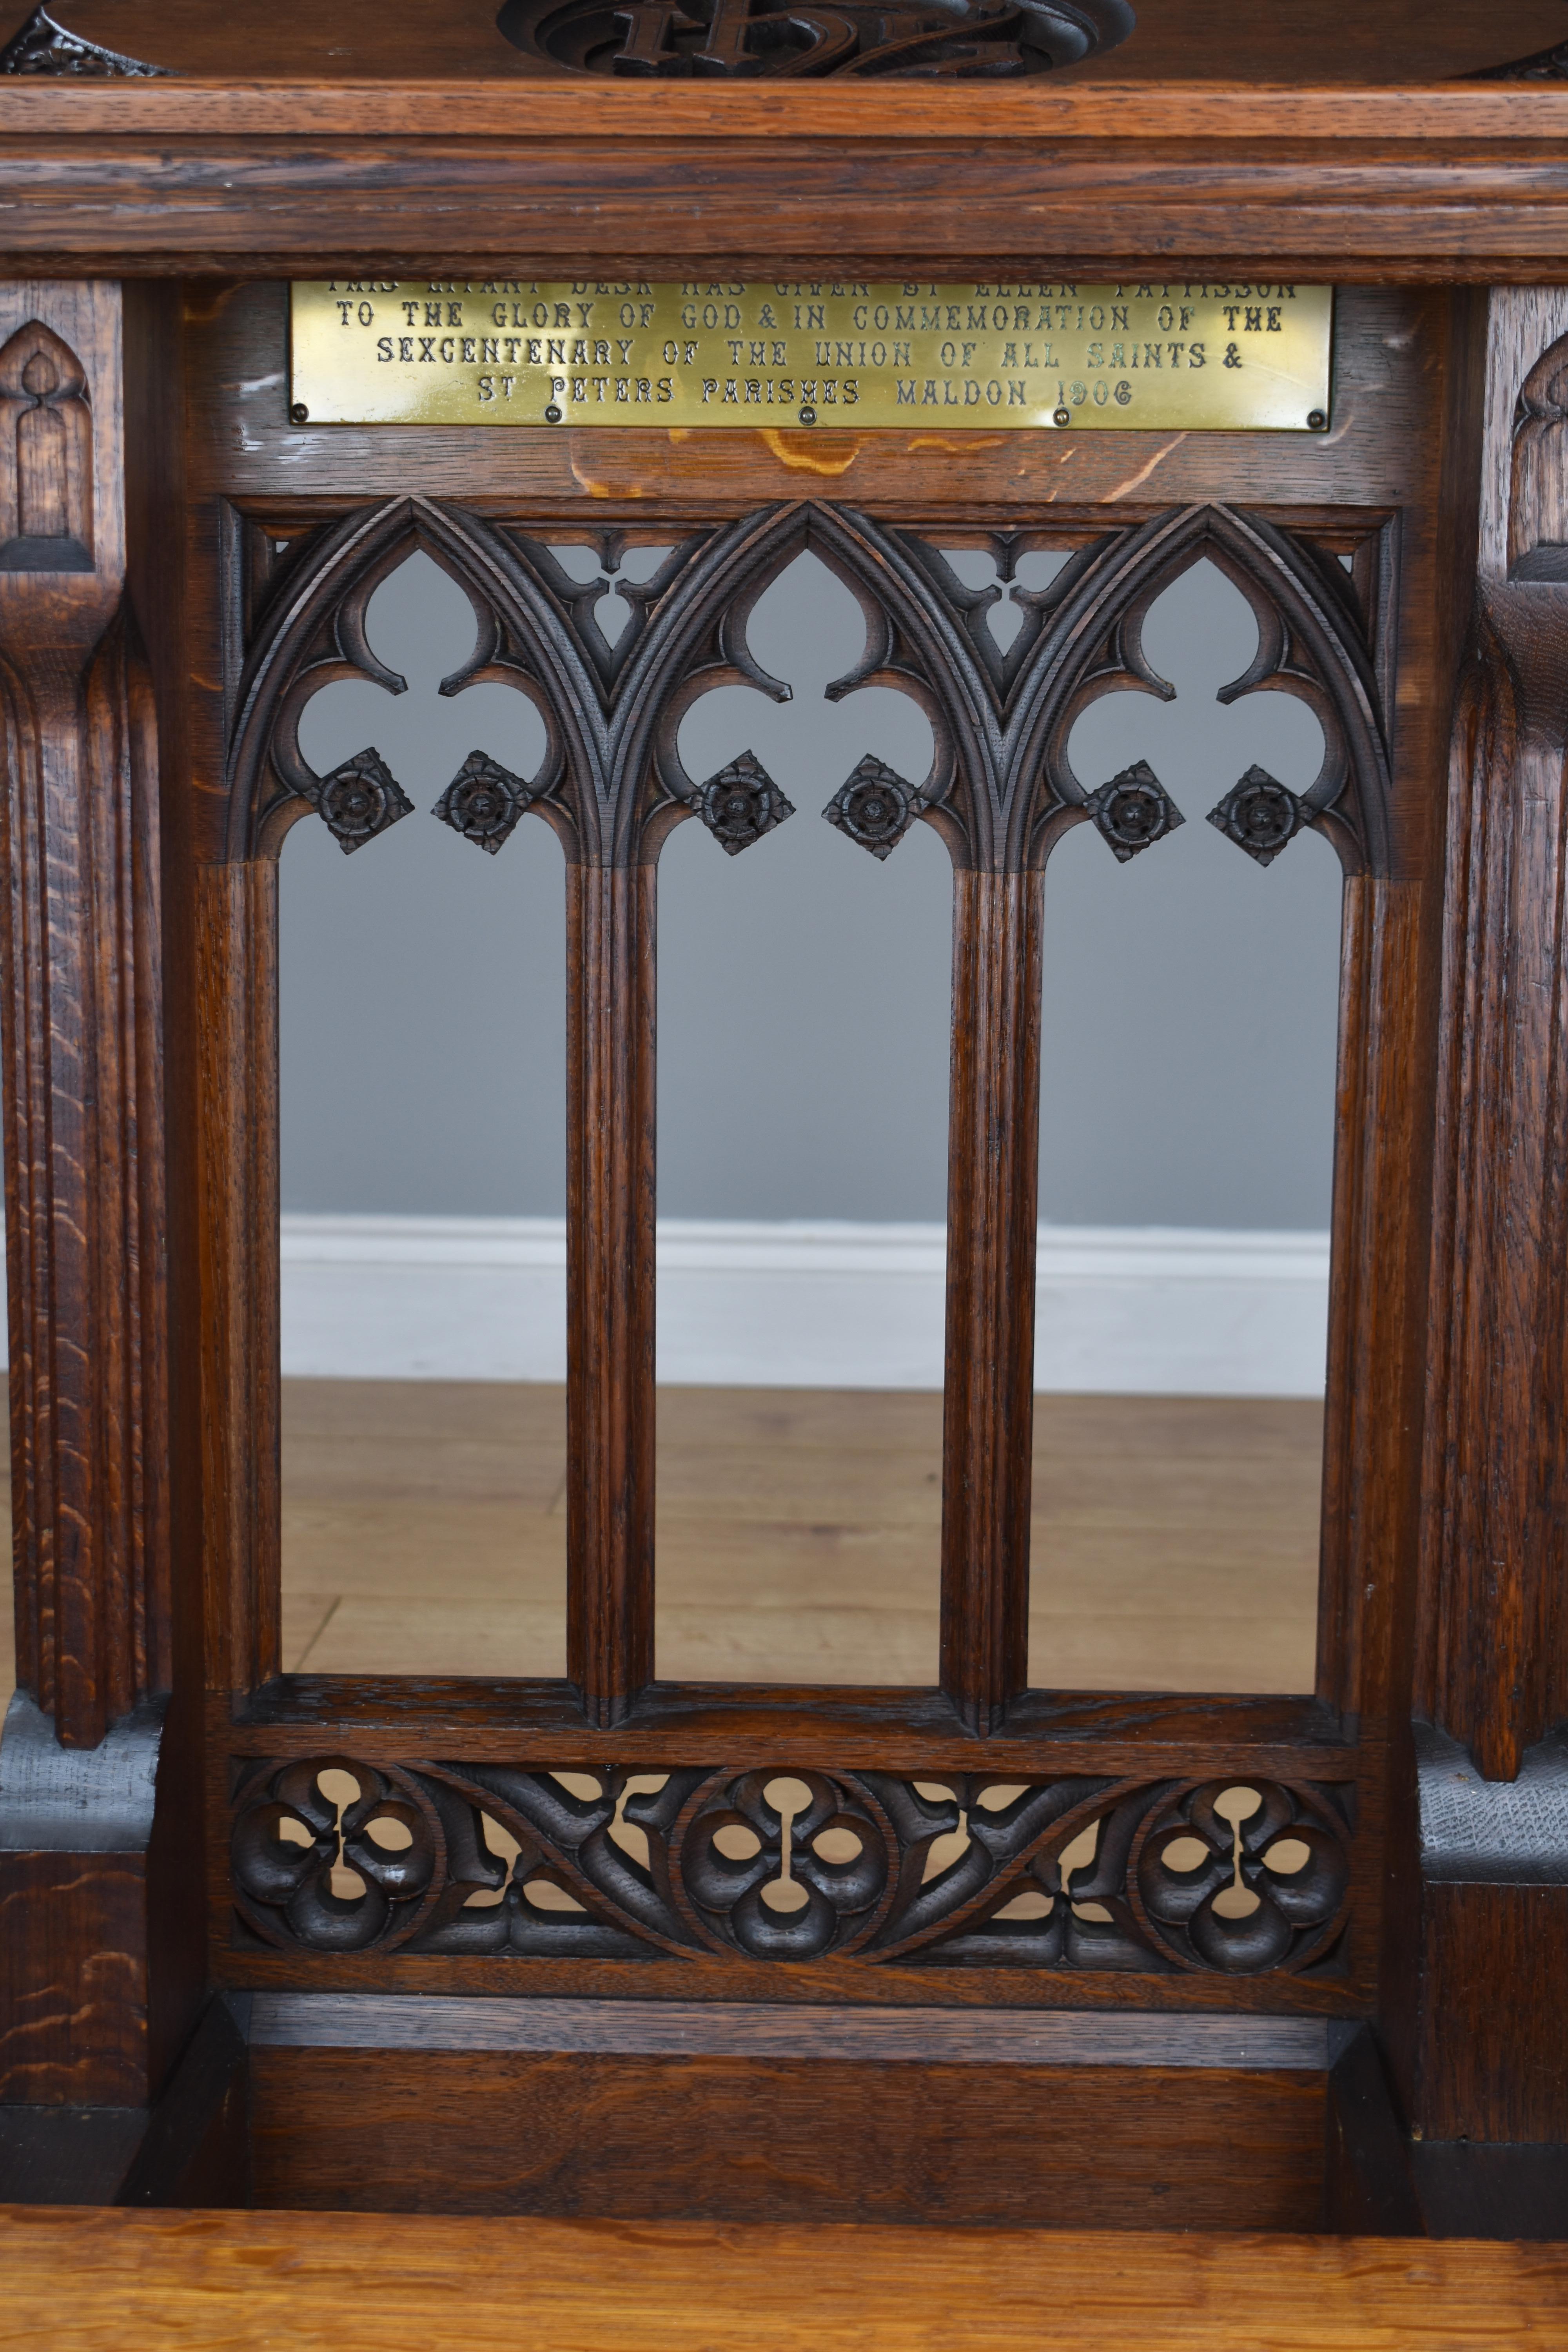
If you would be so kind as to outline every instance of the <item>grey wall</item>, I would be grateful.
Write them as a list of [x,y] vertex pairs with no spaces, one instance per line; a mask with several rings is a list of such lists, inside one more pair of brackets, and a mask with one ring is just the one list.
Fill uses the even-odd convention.
[[[1327,845],[1308,835],[1263,871],[1202,819],[1253,760],[1298,787],[1317,772],[1318,723],[1289,697],[1260,694],[1226,711],[1212,697],[1250,657],[1256,628],[1238,593],[1205,564],[1161,599],[1145,633],[1151,659],[1180,689],[1173,706],[1132,694],[1107,698],[1079,723],[1071,756],[1086,782],[1147,757],[1188,817],[1183,830],[1122,868],[1087,825],[1060,843],[1048,867],[1041,1208],[1058,1222],[1316,1228],[1328,1223],[1341,882]],[[763,599],[751,633],[760,660],[795,688],[782,709],[748,689],[721,689],[688,714],[682,756],[700,778],[750,747],[797,804],[795,818],[733,860],[694,822],[677,828],[660,864],[660,1212],[672,1216],[936,1219],[943,1213],[951,879],[945,850],[923,826],[880,865],[820,821],[817,812],[866,750],[917,778],[930,757],[927,721],[903,697],[868,689],[835,707],[820,697],[864,640],[853,600],[807,557]],[[542,730],[521,696],[489,686],[443,703],[435,686],[472,647],[468,603],[426,558],[416,557],[373,600],[369,634],[411,689],[395,700],[369,685],[334,685],[309,708],[301,739],[319,770],[374,742],[421,811],[350,859],[312,818],[290,833],[281,867],[283,1203],[287,1209],[553,1215],[563,1208],[562,855],[544,825],[527,819],[498,858],[488,858],[425,814],[466,753],[479,745],[521,773],[536,766]],[[988,557],[961,559],[976,583],[990,575]]]

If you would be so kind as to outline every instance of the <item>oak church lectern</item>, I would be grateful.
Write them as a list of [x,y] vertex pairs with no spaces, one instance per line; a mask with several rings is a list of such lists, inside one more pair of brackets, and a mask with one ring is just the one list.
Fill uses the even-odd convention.
[[[0,47],[0,703],[5,736],[3,1015],[18,1686],[0,1748],[0,2095],[9,2193],[384,2209],[1551,2234],[1568,2220],[1568,18],[1560,0],[1215,6],[1198,0],[50,0]],[[708,687],[761,677],[745,635],[758,596],[809,548],[865,614],[868,680],[914,697],[936,744],[924,779],[873,759],[835,792],[845,857],[933,826],[955,873],[940,1673],[928,1689],[659,1681],[653,1649],[654,908],[660,845],[689,817],[743,854],[786,813],[763,761],[689,775],[678,723]],[[1315,783],[1228,778],[1214,819],[1241,858],[1338,852],[1344,908],[1317,1687],[1299,1696],[1031,1688],[1026,1660],[1046,862],[1075,824],[1152,864],[1175,813],[1153,770],[1079,777],[1067,736],[1100,695],[1160,686],[1140,636],[1152,598],[1204,556],[1249,601],[1259,652],[1237,688],[1304,700],[1327,746]],[[364,631],[371,592],[417,547],[467,593],[479,635],[468,672],[526,694],[548,739],[536,773],[471,761],[437,813],[483,851],[541,818],[563,845],[568,931],[568,1675],[530,1682],[279,1672],[276,888],[279,847],[298,818],[366,857],[408,803],[394,763],[368,751],[322,774],[300,748],[305,703],[336,677],[387,678]],[[1066,554],[1004,646],[941,549]],[[612,645],[559,547],[668,546]],[[71,2118],[71,2186],[48,2170]]]

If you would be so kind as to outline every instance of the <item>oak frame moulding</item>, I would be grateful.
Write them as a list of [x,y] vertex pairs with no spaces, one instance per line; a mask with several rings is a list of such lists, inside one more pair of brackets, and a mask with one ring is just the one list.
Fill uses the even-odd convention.
[[[1567,958],[1557,917],[1567,869],[1568,94],[1544,84],[1141,85],[1121,68],[1035,88],[588,86],[542,76],[442,81],[399,12],[406,79],[184,77],[0,82],[0,703],[8,761],[1,975],[21,1695],[0,1748],[0,2097],[14,2110],[148,2116],[137,2199],[200,2198],[204,2148],[226,2197],[752,2217],[800,2158],[800,2208],[930,2220],[938,2172],[888,2160],[858,2190],[828,2159],[879,2099],[942,2122],[950,2215],[1018,2227],[1068,2171],[1082,2219],[1209,2227],[1450,2228],[1465,2165],[1559,2185],[1568,2129],[1556,1988],[1568,1963],[1561,1304],[1568,1219]],[[1248,596],[1261,636],[1244,689],[1300,693],[1325,726],[1323,778],[1290,804],[1345,866],[1319,1683],[1297,1698],[1060,1694],[1026,1688],[1025,1628],[1043,866],[1068,824],[1092,823],[1119,849],[1117,779],[1089,793],[1064,755],[1072,720],[1110,686],[1157,691],[1138,634],[1152,598],[1203,555]],[[952,851],[955,911],[942,1681],[927,1692],[666,1685],[652,1650],[653,966],[658,845],[678,822],[716,820],[675,744],[679,714],[704,683],[760,684],[744,622],[772,577],[804,547],[834,568],[867,616],[866,680],[915,684],[939,744],[931,778],[899,803]],[[551,740],[522,800],[563,843],[569,919],[569,1678],[554,1684],[279,1674],[276,868],[289,824],[321,820],[366,855],[407,797],[384,765],[315,775],[296,723],[316,685],[383,672],[363,630],[369,594],[416,547],[456,579],[476,610],[475,677],[525,684]],[[283,277],[391,270],[482,280],[519,248],[542,275],[852,272],[1036,273],[1047,230],[1055,273],[1303,277],[1340,282],[1331,424],[1322,435],[679,434],[310,428],[287,412]],[[454,2032],[506,2003],[656,2011],[687,2050],[423,2042],[405,2017],[429,2000]],[[1069,555],[1005,657],[932,551],[944,542]],[[675,542],[616,651],[596,647],[552,545]],[[462,2170],[452,2154],[488,2095],[512,2140],[587,2073],[625,2132],[563,2126],[554,2159]],[[961,2042],[1037,2011],[1100,2053],[1059,2069],[1060,2147],[1028,2128],[1042,2072]],[[1184,2025],[1321,2036],[1321,2064],[1159,2064]],[[1004,2197],[983,2175],[987,2119],[1005,2108],[1032,2152]],[[722,2040],[747,2004],[825,2043],[741,2055]],[[282,2032],[320,2000],[363,2005],[357,2036]],[[758,1887],[792,1858],[805,1902],[769,1917]],[[670,2197],[637,2112],[670,2116]],[[739,1826],[762,1856],[742,1887],[718,1834]],[[1094,2038],[1134,2024],[1150,2043],[1124,2065]],[[1236,1780],[1258,1793],[1253,1831],[1218,1809]],[[745,2166],[771,2102],[784,2156]],[[847,2010],[880,2051],[826,2048]],[[858,1848],[831,1872],[810,1858],[828,1828]],[[925,1886],[936,1840],[963,1839],[963,1861]],[[350,2189],[343,2117],[374,2140]],[[1290,1885],[1268,1854],[1286,1836],[1310,1857]],[[1257,1897],[1245,1927],[1215,1905],[1231,1881]],[[1100,1843],[1069,1883],[1060,1856],[1090,1826]]]

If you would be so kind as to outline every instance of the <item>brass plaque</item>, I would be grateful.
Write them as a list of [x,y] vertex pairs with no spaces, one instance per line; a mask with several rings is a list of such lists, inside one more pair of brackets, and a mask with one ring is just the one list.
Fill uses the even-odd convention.
[[1323,430],[1328,425],[1332,291],[1329,287],[1230,283],[901,282],[387,281],[371,278],[293,284],[290,411],[295,424],[897,428],[1187,430]]

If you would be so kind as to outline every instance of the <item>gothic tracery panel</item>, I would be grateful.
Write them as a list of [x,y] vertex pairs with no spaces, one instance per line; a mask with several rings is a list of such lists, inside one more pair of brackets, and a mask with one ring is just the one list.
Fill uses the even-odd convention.
[[[1063,826],[1089,818],[1123,859],[1160,839],[1183,820],[1154,773],[1081,780],[1067,751],[1074,723],[1092,701],[1125,688],[1171,697],[1142,651],[1142,623],[1159,593],[1205,554],[1242,590],[1259,625],[1257,656],[1220,700],[1268,689],[1297,696],[1323,724],[1321,772],[1287,812],[1249,772],[1214,818],[1248,854],[1275,856],[1303,824],[1323,831],[1350,871],[1384,868],[1387,856],[1388,761],[1372,650],[1352,583],[1338,562],[1260,517],[1210,505],[1112,530],[1075,553],[1045,588],[1011,590],[1017,633],[1004,647],[987,623],[1003,588],[969,589],[925,539],[830,503],[784,504],[687,537],[647,583],[615,582],[631,616],[612,643],[595,621],[625,533],[604,534],[604,576],[572,578],[547,541],[423,498],[358,510],[297,551],[264,602],[234,730],[231,844],[270,839],[326,789],[299,750],[299,718],[312,695],[333,679],[361,675],[397,694],[404,683],[372,653],[363,632],[368,596],[414,544],[423,545],[460,583],[474,605],[480,637],[470,661],[442,686],[449,695],[481,678],[514,685],[540,709],[550,742],[540,773],[500,794],[515,818],[524,803],[557,827],[574,863],[615,866],[646,860],[672,824],[696,814],[732,849],[782,821],[788,805],[760,767],[700,781],[686,774],[676,744],[681,719],[696,698],[720,684],[746,684],[777,699],[788,691],[757,667],[745,642],[749,612],[787,562],[809,546],[855,593],[868,622],[863,657],[827,690],[836,700],[870,685],[908,693],[931,719],[936,741],[931,774],[916,782],[860,763],[823,812],[852,838],[885,856],[917,815],[937,827],[959,866],[1000,872],[1041,865]],[[1009,583],[1020,550],[1047,541],[1048,532],[997,533],[998,562]],[[468,770],[437,807],[445,823],[470,793]],[[479,819],[487,847],[506,837],[489,816],[492,778]],[[401,811],[377,775],[388,824]]]
[[692,1768],[642,1774],[589,1765],[568,1771],[450,1763],[368,1764],[324,1757],[244,1769],[237,1794],[233,1859],[239,1935],[291,1950],[803,1961],[831,1957],[875,1966],[967,1965],[1150,1973],[1331,1970],[1345,1926],[1352,1840],[1347,1790],[1330,1785],[1233,1779],[1141,1780],[1083,1777],[996,1784],[984,1773],[919,1782],[887,1774]]

